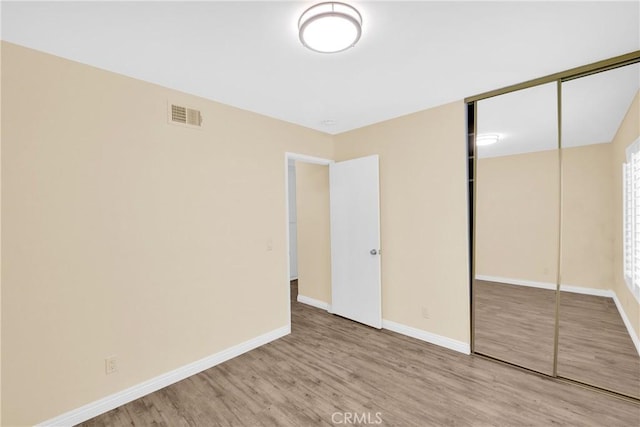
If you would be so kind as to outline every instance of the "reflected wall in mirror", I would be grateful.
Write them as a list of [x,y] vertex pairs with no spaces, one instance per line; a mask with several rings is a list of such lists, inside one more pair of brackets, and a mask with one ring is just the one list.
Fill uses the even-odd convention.
[[475,228],[474,335],[474,352],[489,356],[547,374],[553,374],[556,295],[558,269],[559,223],[559,166],[557,100],[557,83],[551,83],[477,101],[476,132],[477,155],[476,168]]
[[[640,296],[633,294],[633,277],[625,277],[625,242],[629,250],[627,256],[632,259],[640,253],[640,242],[636,254],[630,240],[640,241],[640,192],[627,194],[629,220],[625,239],[623,165],[628,162],[640,135],[640,100],[639,96],[640,64],[634,64],[562,83],[562,154],[562,217],[561,284],[557,371],[558,375],[635,397],[640,399],[640,340]],[[638,205],[634,219],[631,205]],[[636,179],[640,184],[640,167]],[[628,270],[637,268],[630,264]],[[640,272],[640,256],[637,267]],[[630,270],[626,276],[634,276]]]

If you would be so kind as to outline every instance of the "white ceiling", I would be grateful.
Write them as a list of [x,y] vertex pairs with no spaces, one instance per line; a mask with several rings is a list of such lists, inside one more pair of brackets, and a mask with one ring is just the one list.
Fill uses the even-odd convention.
[[477,105],[477,119],[476,130],[478,135],[495,134],[500,135],[500,140],[492,145],[478,147],[478,158],[495,157],[554,149],[558,147],[557,119],[558,121],[556,96],[557,88],[556,83],[549,83],[544,85],[534,87],[479,101]]
[[[297,18],[312,2],[44,2],[10,2],[2,1],[2,36],[4,40],[189,93],[333,134],[457,100],[476,94],[640,49],[640,5],[638,1],[616,2],[526,2],[512,1],[490,2],[438,2],[360,1],[351,3],[361,11],[364,21],[362,40],[353,49],[334,55],[318,54],[304,48],[297,38]],[[322,125],[327,120],[336,121],[332,126]]]

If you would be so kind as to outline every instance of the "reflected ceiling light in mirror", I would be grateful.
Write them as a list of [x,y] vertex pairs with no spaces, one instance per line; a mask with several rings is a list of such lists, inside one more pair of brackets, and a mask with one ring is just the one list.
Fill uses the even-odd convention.
[[486,146],[491,145],[496,143],[500,140],[500,136],[497,134],[483,134],[478,136],[476,139],[476,146]]
[[321,53],[337,53],[351,48],[359,41],[362,31],[362,17],[358,10],[348,4],[337,2],[323,2],[308,8],[301,16],[298,22],[299,38],[302,44],[312,50]]

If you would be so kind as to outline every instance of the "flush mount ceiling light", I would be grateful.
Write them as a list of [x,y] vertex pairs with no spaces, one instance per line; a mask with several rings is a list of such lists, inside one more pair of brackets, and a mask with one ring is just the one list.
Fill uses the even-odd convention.
[[479,146],[485,146],[494,144],[499,141],[500,137],[499,135],[495,134],[485,134],[483,135],[479,135],[476,139],[476,145]]
[[362,16],[354,7],[340,2],[323,2],[308,8],[301,16],[298,22],[299,38],[303,45],[314,51],[322,53],[337,53],[353,47],[361,37],[362,27]]

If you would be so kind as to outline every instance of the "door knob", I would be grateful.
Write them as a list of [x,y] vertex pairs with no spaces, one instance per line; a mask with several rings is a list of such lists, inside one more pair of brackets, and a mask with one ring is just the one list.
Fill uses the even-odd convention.
[[371,249],[370,252],[371,255],[377,255],[378,253],[379,252],[375,249]]

